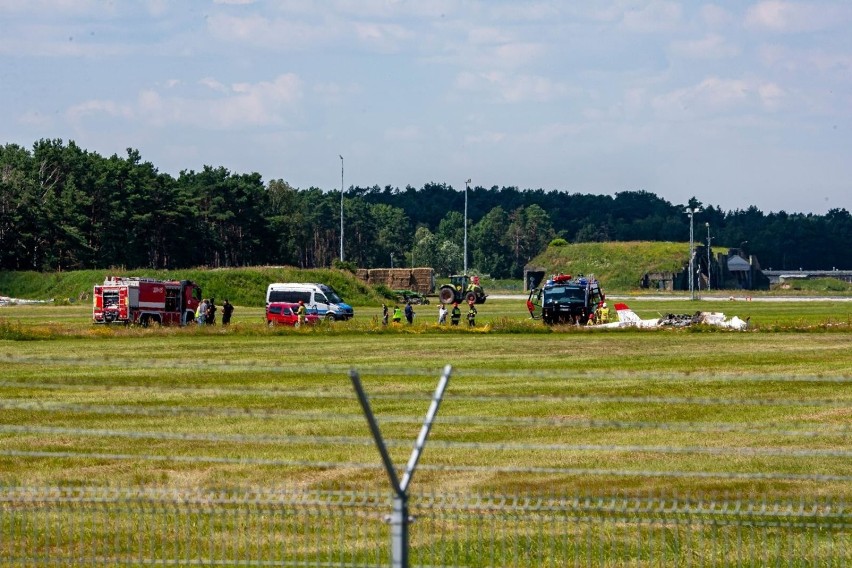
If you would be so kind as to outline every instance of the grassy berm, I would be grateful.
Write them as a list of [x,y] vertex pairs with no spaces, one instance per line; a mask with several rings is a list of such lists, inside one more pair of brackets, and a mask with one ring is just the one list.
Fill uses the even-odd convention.
[[205,297],[215,297],[221,301],[226,298],[236,305],[249,306],[263,306],[267,285],[273,282],[316,282],[330,285],[348,302],[360,305],[381,302],[381,298],[374,289],[368,286],[348,272],[334,269],[320,269],[304,270],[292,267],[249,267],[243,268],[209,269],[191,269],[171,271],[145,269],[123,270],[86,270],[52,273],[0,271],[0,294],[17,298],[34,299],[54,299],[55,303],[71,302],[90,297],[94,285],[102,283],[107,276],[131,276],[193,281],[200,285]]
[[677,272],[683,269],[684,262],[688,260],[689,243],[655,242],[637,242],[580,243],[561,246],[550,246],[542,253],[530,261],[530,265],[543,267],[550,273],[581,274],[594,274],[605,286],[607,291],[617,291],[630,290],[638,288],[643,275],[650,272]]

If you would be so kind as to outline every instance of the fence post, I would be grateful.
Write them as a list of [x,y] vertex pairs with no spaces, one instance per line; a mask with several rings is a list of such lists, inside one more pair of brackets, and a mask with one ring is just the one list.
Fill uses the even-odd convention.
[[446,388],[453,367],[446,364],[408,462],[401,482],[388,452],[375,417],[357,371],[351,369],[350,377],[386,470],[394,493],[390,518],[391,552],[391,568],[408,568],[409,533],[408,528],[411,520],[408,513],[408,497],[407,490],[423,450]]

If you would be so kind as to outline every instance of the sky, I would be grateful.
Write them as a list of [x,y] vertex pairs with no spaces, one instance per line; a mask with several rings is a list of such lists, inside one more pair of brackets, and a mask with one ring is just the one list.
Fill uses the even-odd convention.
[[248,0],[0,0],[0,145],[17,144],[30,149],[38,139],[61,139],[105,156],[125,156],[129,147],[166,174],[221,166],[237,174],[259,172],[265,182],[280,179],[298,188],[398,187],[443,183],[455,188],[507,186],[599,195],[644,190],[680,205],[692,198],[729,211],[755,206],[763,210],[823,214],[833,208],[852,208],[852,1],[671,2],[660,0],[543,1],[395,0],[256,1]]

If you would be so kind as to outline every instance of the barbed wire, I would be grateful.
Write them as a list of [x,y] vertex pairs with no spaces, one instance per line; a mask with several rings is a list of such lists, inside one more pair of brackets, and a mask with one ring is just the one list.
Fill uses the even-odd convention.
[[[409,495],[419,508],[544,511],[571,509],[577,511],[611,512],[615,513],[634,512],[648,514],[677,514],[835,518],[845,522],[849,513],[844,496],[822,495],[806,499],[789,497],[761,498],[706,494],[696,495],[658,494],[638,495],[614,494],[517,492],[513,494],[469,492],[413,492]],[[198,488],[101,487],[17,485],[0,486],[0,502],[122,503],[136,501],[151,501],[192,505],[281,504],[328,506],[386,506],[390,504],[391,494],[387,489],[347,490],[320,488],[230,488],[226,490],[207,490]]]
[[[574,468],[531,466],[505,466],[495,465],[487,466],[465,465],[419,464],[418,469],[439,472],[466,473],[544,474],[553,475],[584,476],[641,477],[662,478],[795,481],[834,482],[852,482],[852,475],[807,473],[803,474],[776,472],[730,472],[610,469],[600,468]],[[223,464],[249,466],[268,466],[297,468],[381,470],[383,466],[378,463],[347,462],[230,457],[158,455],[148,454],[121,454],[94,452],[15,450],[2,449],[0,456],[20,458],[77,459],[119,461],[145,461],[202,464]]]
[[[689,454],[731,456],[830,457],[852,458],[852,450],[761,447],[727,447],[591,444],[574,444],[507,442],[462,442],[449,440],[431,439],[429,446],[447,449],[502,451],[591,452],[625,453],[630,452],[669,454]],[[123,438],[184,441],[200,441],[222,443],[259,443],[313,445],[347,445],[370,446],[375,443],[371,438],[346,436],[266,435],[225,435],[221,434],[139,431],[32,426],[0,425],[0,432],[23,434],[42,434],[96,437],[119,437]],[[395,439],[385,439],[386,445],[396,447],[410,447],[412,442]]]

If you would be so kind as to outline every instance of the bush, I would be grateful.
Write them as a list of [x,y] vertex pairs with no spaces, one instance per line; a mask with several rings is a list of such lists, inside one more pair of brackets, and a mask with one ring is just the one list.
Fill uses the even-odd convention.
[[376,293],[380,296],[385,299],[393,300],[397,297],[390,288],[383,284],[379,284],[374,287]]
[[338,259],[334,259],[332,262],[332,268],[341,270],[345,270],[353,274],[355,274],[357,270],[357,264],[353,262],[349,261],[342,261]]
[[564,247],[568,245],[569,244],[566,239],[560,238],[555,238],[550,242],[548,246],[553,247]]

